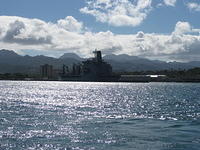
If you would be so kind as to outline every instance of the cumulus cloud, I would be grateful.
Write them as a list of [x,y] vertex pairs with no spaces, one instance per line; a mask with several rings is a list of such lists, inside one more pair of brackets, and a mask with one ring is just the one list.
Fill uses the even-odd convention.
[[74,32],[82,32],[83,30],[83,24],[82,22],[78,22],[76,19],[71,16],[67,16],[65,19],[61,19],[57,21],[58,26],[63,28],[67,30],[67,31]]
[[187,3],[187,7],[191,10],[196,11],[200,11],[200,4],[196,3]]
[[183,22],[179,21],[179,23],[178,21],[175,27],[175,29],[173,33],[178,34],[194,33],[200,33],[200,29],[196,29],[191,26],[188,22]]
[[190,32],[192,32],[192,29],[189,23],[187,22],[179,22],[181,21],[177,22],[177,24],[176,24],[174,33],[178,34],[182,34]]
[[9,24],[9,27],[2,40],[5,42],[12,43],[18,43],[27,45],[44,44],[51,44],[51,40],[53,38],[49,35],[44,36],[38,35],[40,36],[34,36],[33,34],[29,33],[25,33],[26,31],[26,24],[25,26],[24,22],[16,20],[15,22]]
[[[57,23],[46,22],[38,19],[32,19],[20,17],[12,16],[0,16],[0,23],[1,21],[0,27],[1,33],[0,37],[0,41],[5,47],[6,48],[7,46],[16,49],[17,47],[21,47],[21,49],[39,49],[43,50],[48,49],[61,49],[67,45],[72,48],[76,46],[74,45],[79,45],[78,43],[80,38],[82,35],[77,33],[78,29],[74,30],[75,28],[73,30],[66,25],[65,28],[60,24],[60,20],[59,19]],[[79,23],[75,21],[74,21],[75,25],[75,26]],[[72,20],[76,20],[70,17],[68,17]],[[73,22],[68,26],[72,26]]]
[[141,24],[144,21],[151,9],[151,0],[135,0],[133,1],[127,0],[86,0],[87,2],[87,6],[83,8],[80,9],[80,12],[91,15],[95,17],[97,21],[99,21],[103,23],[107,23],[114,26],[137,26]]
[[[115,34],[110,31],[104,32],[99,32],[95,33],[87,31],[77,32],[77,30],[62,27],[58,21],[55,23],[50,22],[46,22],[38,19],[31,19],[19,17],[7,16],[0,16],[0,49],[6,48],[4,49],[25,50],[38,50],[48,52],[50,52],[52,56],[54,51],[57,56],[59,51],[60,55],[66,52],[74,52],[80,55],[85,56],[90,56],[95,48],[102,50],[104,54],[127,54],[136,56],[140,56],[150,58],[155,58],[160,59],[165,57],[167,61],[168,60],[175,59],[179,60],[184,57],[186,62],[193,59],[200,60],[200,38],[199,33],[200,29],[196,29],[191,26],[188,22],[177,22],[173,31],[169,35],[164,34],[146,33],[140,31],[135,34]],[[84,27],[83,23],[81,28],[85,28]]]
[[164,0],[164,4],[168,6],[175,6],[176,2],[176,0]]

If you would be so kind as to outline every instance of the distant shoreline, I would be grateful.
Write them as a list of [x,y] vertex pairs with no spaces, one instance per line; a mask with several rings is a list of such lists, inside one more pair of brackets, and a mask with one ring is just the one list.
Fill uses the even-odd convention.
[[200,80],[196,81],[188,80],[182,81],[184,80],[180,81],[173,80],[163,81],[80,81],[82,80],[77,81],[73,81],[67,80],[68,81],[58,80],[25,80],[15,79],[17,80],[13,79],[0,79],[0,81],[25,81],[29,82],[34,81],[41,81],[46,82],[44,81],[55,82],[74,82],[74,83],[78,82],[76,83],[81,82],[87,82],[106,83],[106,82],[109,83],[200,83]]

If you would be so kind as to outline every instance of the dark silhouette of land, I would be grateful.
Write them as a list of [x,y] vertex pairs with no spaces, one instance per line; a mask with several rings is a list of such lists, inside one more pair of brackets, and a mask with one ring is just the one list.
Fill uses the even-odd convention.
[[[186,63],[176,62],[167,62],[156,60],[151,60],[134,56],[130,56],[125,54],[120,55],[116,55],[112,54],[113,55],[107,55],[102,58],[112,66],[113,74],[117,76],[124,75],[130,75],[128,76],[123,76],[129,81],[135,82],[146,81],[170,81],[185,82],[183,81],[192,82],[200,82],[200,61],[195,61]],[[41,65],[47,64],[53,66],[54,72],[50,80],[58,80],[55,74],[60,74],[63,70],[63,64],[67,66],[73,66],[74,64],[78,64],[82,62],[86,61],[86,59],[82,58],[77,55],[73,53],[65,53],[62,57],[58,58],[49,57],[41,55],[37,56],[22,56],[10,50],[0,50],[0,79],[7,80],[5,79],[16,80],[44,80],[41,78],[40,69]],[[147,76],[150,75],[160,75],[155,78],[155,76]],[[125,79],[120,81],[126,81]],[[131,78],[131,80],[128,79]]]

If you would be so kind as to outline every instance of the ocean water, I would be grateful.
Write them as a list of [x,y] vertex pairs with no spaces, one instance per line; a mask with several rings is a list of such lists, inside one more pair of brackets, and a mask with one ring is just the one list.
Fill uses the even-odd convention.
[[67,150],[200,150],[200,84],[196,83],[112,83],[56,82],[36,82],[14,81],[0,81],[0,150]]

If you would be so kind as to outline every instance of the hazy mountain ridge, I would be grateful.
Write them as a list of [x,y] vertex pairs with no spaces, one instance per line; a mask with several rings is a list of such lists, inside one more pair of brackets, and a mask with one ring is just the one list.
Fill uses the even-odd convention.
[[40,65],[47,64],[53,65],[54,67],[54,68],[58,69],[62,67],[63,64],[70,65],[74,63],[78,63],[79,61],[73,58],[67,58],[59,59],[51,57],[41,55],[35,56],[27,56],[29,55],[23,56],[19,55],[16,53],[12,51],[12,53],[8,50],[0,50],[0,73],[13,73],[17,72],[30,73],[38,73]]
[[200,61],[190,62],[186,63],[176,62],[170,62],[168,63],[164,61],[156,60],[150,60],[145,58],[141,58],[136,56],[130,56],[125,54],[119,55],[115,55],[114,54],[110,55],[104,56],[104,59],[108,62],[118,71],[138,71],[145,70],[143,71],[152,70],[158,70],[181,69],[187,69],[195,67],[200,67]]
[[61,59],[71,58],[81,61],[84,59],[82,58],[76,54],[74,53],[64,53],[63,55],[58,58]]
[[[57,69],[61,69],[63,64],[68,65],[70,65],[74,63],[78,63],[84,59],[73,53],[66,53],[62,56],[59,58],[55,58],[41,55],[35,56],[22,56],[18,54],[13,51],[7,50],[0,50],[0,73],[14,73],[18,72],[27,73],[38,73],[39,71],[39,66],[44,64],[48,64],[52,65]],[[168,63],[163,61],[144,59],[146,58],[142,58],[135,56],[130,56],[125,54],[117,55],[111,54],[113,55],[107,55],[103,57],[104,60],[112,65],[114,71],[140,71],[145,70],[143,71],[149,70],[180,69],[187,69],[195,67],[200,67],[200,61],[196,61],[187,63],[173,62]]]

